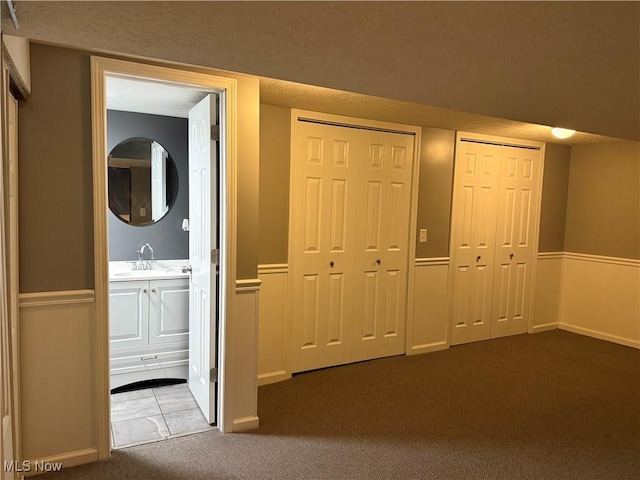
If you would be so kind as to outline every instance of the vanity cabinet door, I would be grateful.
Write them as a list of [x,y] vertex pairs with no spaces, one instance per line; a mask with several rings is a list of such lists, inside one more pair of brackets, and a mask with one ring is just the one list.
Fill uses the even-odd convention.
[[189,304],[189,284],[188,279],[180,278],[181,279],[151,280],[149,284],[149,345],[154,345],[178,342],[188,342],[188,332],[189,324],[188,320]]
[[114,282],[110,283],[109,304],[110,336],[111,348],[114,349],[147,345],[148,343],[149,281],[132,281],[130,282]]

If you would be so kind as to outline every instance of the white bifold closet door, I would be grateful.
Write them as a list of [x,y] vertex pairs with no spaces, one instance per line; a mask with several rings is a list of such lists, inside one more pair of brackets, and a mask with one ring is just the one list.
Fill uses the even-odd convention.
[[541,157],[539,148],[508,146],[483,142],[460,140],[458,144],[454,178],[451,249],[452,261],[452,345],[528,332],[532,272],[535,244],[534,239],[539,213],[539,185],[541,170]]
[[291,298],[290,323],[292,353],[291,372],[308,370],[404,353],[411,183],[414,135],[324,124],[296,120],[292,145],[292,245],[290,250]]

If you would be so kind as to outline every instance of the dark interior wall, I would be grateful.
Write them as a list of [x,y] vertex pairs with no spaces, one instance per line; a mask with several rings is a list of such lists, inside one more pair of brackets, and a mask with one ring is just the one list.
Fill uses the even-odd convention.
[[259,226],[260,245],[258,255],[258,264],[283,264],[288,262],[289,183],[290,159],[290,139],[291,109],[284,107],[260,104],[260,169]]
[[564,250],[570,252],[634,259],[640,259],[640,142],[620,141],[608,143],[574,146],[571,150]]
[[107,150],[110,151],[121,142],[131,137],[143,137],[157,141],[165,148],[173,160],[178,173],[178,195],[173,206],[161,220],[151,225],[139,226],[129,225],[120,220],[110,211],[108,215],[109,227],[109,256],[111,261],[137,260],[137,252],[141,245],[148,242],[153,248],[156,259],[188,259],[188,232],[182,231],[182,220],[189,217],[188,204],[188,119],[108,110],[107,115]]
[[557,144],[547,144],[545,148],[545,159],[542,191],[539,245],[539,252],[564,252],[564,244],[568,186],[571,151],[571,147]]
[[21,101],[19,108],[19,218],[20,292],[59,291],[93,288],[93,217],[92,194],[91,85],[89,56],[70,50],[31,45],[32,93],[26,101]]
[[[94,289],[92,139],[90,52],[31,43],[32,94],[26,102],[21,102],[19,113],[19,138],[20,176],[19,183],[20,233],[20,291],[24,293],[86,289]],[[235,144],[237,159],[236,189],[237,203],[235,223],[237,230],[236,253],[236,279],[251,279],[257,277],[258,231],[259,78],[195,67],[184,67],[185,70],[231,78],[236,82],[237,112],[237,140]]]
[[[291,108],[261,104],[260,141],[260,231],[259,264],[287,263],[288,255],[289,189]],[[418,228],[428,228],[428,242],[417,244],[416,258],[444,257],[448,256],[448,247],[455,137],[455,131],[424,127],[422,131],[422,140],[418,203]]]
[[445,257],[449,255],[449,240],[452,194],[455,142],[455,132],[451,130],[424,127],[422,131],[422,136],[420,160],[420,171],[418,201],[417,232],[418,238],[420,229],[427,229],[427,243],[416,243],[416,258],[424,258]]

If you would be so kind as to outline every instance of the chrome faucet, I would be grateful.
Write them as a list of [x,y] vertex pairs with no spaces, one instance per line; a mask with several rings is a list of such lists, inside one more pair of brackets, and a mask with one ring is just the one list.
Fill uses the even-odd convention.
[[138,260],[133,266],[133,270],[149,270],[151,267],[148,262],[143,260],[143,255],[146,247],[150,252],[151,256],[150,261],[155,259],[154,255],[154,251],[152,247],[149,243],[144,243],[140,248],[137,253],[138,253]]

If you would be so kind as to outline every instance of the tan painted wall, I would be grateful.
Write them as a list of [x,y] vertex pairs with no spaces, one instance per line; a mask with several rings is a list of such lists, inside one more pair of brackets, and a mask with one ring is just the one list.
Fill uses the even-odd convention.
[[569,177],[569,169],[571,153],[571,147],[557,144],[547,144],[545,150],[545,159],[542,191],[539,248],[539,252],[560,252],[564,250],[565,225],[567,200],[567,192]]
[[[19,114],[20,196],[20,292],[33,292],[93,288],[92,160],[91,153],[90,54],[75,50],[32,44],[31,52],[32,72],[32,94],[26,102],[21,102]],[[238,92],[237,273],[237,278],[253,278],[257,277],[259,116],[259,80],[255,78],[223,72],[212,72],[218,75],[237,78]],[[193,68],[194,71],[213,71]]]
[[420,176],[419,181],[417,235],[422,227],[427,229],[427,243],[417,243],[416,258],[444,257],[448,256],[454,159],[455,141],[455,131],[433,128],[423,128],[420,161]]
[[288,231],[289,209],[290,134],[291,112],[290,108],[260,104],[260,179],[259,218],[259,231],[260,243],[258,260],[260,264],[288,263]]
[[[287,263],[288,255],[287,249],[288,237],[290,129],[290,108],[261,104],[260,145],[260,235],[259,264]],[[455,132],[448,130],[433,128],[423,128],[420,180],[419,189],[418,227],[428,229],[428,243],[418,244],[416,257],[439,257],[448,255],[449,225]]]
[[640,142],[621,141],[610,143],[576,146],[572,147],[569,180],[564,251],[636,259],[640,259]]
[[93,237],[90,73],[89,56],[72,50],[32,45],[31,54],[31,71],[32,93],[26,102],[20,102],[19,113],[19,182],[20,292],[28,292],[86,289],[93,289]]

